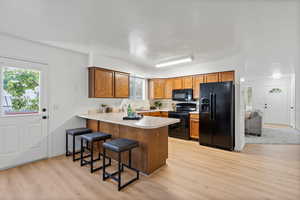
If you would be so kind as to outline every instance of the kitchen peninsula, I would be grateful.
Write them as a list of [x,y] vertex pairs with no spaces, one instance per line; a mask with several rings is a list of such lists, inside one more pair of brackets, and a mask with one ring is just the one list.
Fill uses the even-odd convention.
[[[162,166],[166,164],[166,160],[168,157],[168,125],[174,124],[179,122],[179,119],[166,118],[145,116],[139,120],[122,120],[126,113],[100,113],[96,114],[82,114],[77,116],[81,118],[86,119],[86,125],[94,131],[99,131],[111,134],[113,138],[126,138],[136,140],[139,142],[139,147],[132,151],[132,163],[133,167],[137,168],[142,172],[146,174],[150,174]],[[110,156],[115,157],[114,153],[110,153]],[[124,160],[126,163],[127,155],[125,155]]]

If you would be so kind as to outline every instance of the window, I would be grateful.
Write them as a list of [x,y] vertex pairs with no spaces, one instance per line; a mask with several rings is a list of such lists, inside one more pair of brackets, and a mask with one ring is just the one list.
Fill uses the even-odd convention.
[[11,67],[3,67],[2,74],[1,72],[2,78],[1,99],[3,111],[3,115],[8,115],[29,114],[38,113],[40,110],[40,72],[35,70],[26,69]]
[[139,99],[143,100],[145,99],[145,95],[146,81],[144,78],[135,77],[131,76],[130,79],[130,99]]

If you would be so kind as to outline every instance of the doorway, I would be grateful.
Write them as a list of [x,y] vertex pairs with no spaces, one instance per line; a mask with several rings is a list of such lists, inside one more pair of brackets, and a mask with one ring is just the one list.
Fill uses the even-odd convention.
[[268,86],[263,88],[264,92],[264,124],[269,125],[281,125],[290,126],[291,122],[290,121],[290,115],[289,92],[287,87],[282,86],[278,86],[272,87]]
[[0,60],[0,99],[1,103],[0,112],[0,169],[10,168],[18,165],[42,159],[47,157],[47,147],[48,141],[47,137],[48,133],[47,104],[47,67],[40,64],[16,61],[8,59]]
[[294,112],[295,92],[293,88],[294,80],[292,76],[286,76],[279,79],[266,78],[262,79],[257,79],[246,82],[244,86],[245,113],[245,121],[246,143],[259,144],[300,144],[300,132],[293,128],[295,118],[293,118]]

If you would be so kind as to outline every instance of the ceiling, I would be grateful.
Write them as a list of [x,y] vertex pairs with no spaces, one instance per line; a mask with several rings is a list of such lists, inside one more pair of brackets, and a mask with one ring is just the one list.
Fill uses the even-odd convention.
[[83,52],[101,52],[118,55],[121,59],[126,59],[142,67],[154,68],[155,63],[192,54],[195,59],[194,64],[199,64],[238,55],[242,57],[244,70],[250,73],[257,73],[257,69],[266,68],[266,73],[273,70],[274,66],[284,73],[289,73],[293,71],[294,65],[299,44],[295,43],[299,37],[299,5],[296,0],[287,0],[283,1],[271,0],[254,1],[246,0],[166,0],[88,0],[81,1],[71,0],[0,0],[0,32],[3,32],[50,44]]

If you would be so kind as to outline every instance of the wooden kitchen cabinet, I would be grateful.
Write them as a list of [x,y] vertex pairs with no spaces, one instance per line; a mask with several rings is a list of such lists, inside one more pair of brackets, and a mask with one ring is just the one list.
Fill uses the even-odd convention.
[[173,82],[173,90],[176,89],[182,89],[183,87],[182,78],[180,77],[176,78],[172,78]]
[[89,72],[89,98],[128,98],[130,95],[130,84],[129,79],[130,81],[130,75],[127,73],[110,70],[97,67],[90,67],[88,68]]
[[113,71],[95,67],[90,67],[89,70],[89,97],[92,98],[110,98],[114,97],[114,73]]
[[150,112],[141,112],[139,113],[145,116],[160,117],[168,117],[168,112],[166,111],[154,111]]
[[200,134],[199,133],[199,114],[190,114],[190,138],[195,139],[199,139]]
[[155,79],[153,83],[154,85],[154,99],[161,99],[165,98],[165,80],[163,79]]
[[164,99],[165,97],[165,79],[152,79],[150,80],[149,81],[149,98],[152,99]]
[[160,117],[161,115],[160,111],[155,111],[157,112],[150,112],[150,116],[156,117]]
[[86,120],[86,127],[89,128],[94,132],[98,132],[99,130],[99,121],[95,120],[91,120],[90,119]]
[[228,71],[226,72],[219,72],[206,74],[202,74],[191,76],[180,77],[161,79],[153,79],[149,80],[149,95],[150,99],[171,99],[172,97],[172,90],[179,89],[187,89],[192,88],[193,90],[193,98],[196,99],[200,98],[200,84],[203,83],[219,82],[224,81],[234,81],[235,77],[234,76],[234,71]]
[[204,83],[204,75],[196,75],[194,76],[193,77],[193,98],[196,99],[200,98],[200,84],[203,83]]
[[164,117],[168,118],[168,112],[166,111],[161,111],[160,113],[161,115],[159,116]]
[[235,80],[234,71],[229,71],[227,72],[220,72],[219,75],[219,80],[220,82],[229,81],[233,81]]
[[116,72],[114,72],[114,97],[119,98],[128,98],[129,96],[129,90],[130,78],[128,73]]
[[212,73],[208,74],[205,74],[204,80],[205,78],[205,83],[218,82],[219,82],[219,73]]
[[191,76],[185,76],[187,77],[182,77],[182,81],[183,89],[189,89],[193,88],[193,77]]
[[165,79],[165,89],[164,94],[166,99],[172,99],[173,82],[173,79],[168,78],[170,79]]

